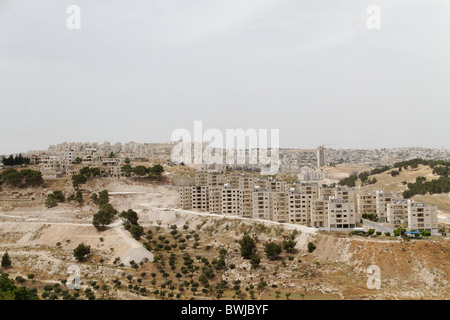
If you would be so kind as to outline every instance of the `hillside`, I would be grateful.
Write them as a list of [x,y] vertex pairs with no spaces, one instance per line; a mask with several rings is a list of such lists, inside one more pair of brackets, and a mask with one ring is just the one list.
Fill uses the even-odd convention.
[[[380,189],[387,192],[402,192],[408,188],[403,182],[412,183],[420,176],[425,177],[427,181],[431,180],[438,179],[439,175],[433,175],[432,170],[429,166],[420,165],[414,169],[410,168],[401,170],[399,175],[393,177],[390,173],[392,170],[387,171],[379,174],[371,175],[369,179],[376,178],[377,182],[374,184],[362,186],[360,190],[371,190],[369,191]],[[425,202],[436,205],[441,213],[450,215],[450,194],[436,194],[432,195],[428,194],[426,195],[416,195],[411,198],[416,201],[421,202]],[[357,182],[357,186],[361,185],[360,179]]]
[[[300,225],[279,224],[275,222],[178,210],[178,192],[172,188],[126,180],[100,179],[89,181],[84,187],[84,193],[106,189],[110,191],[111,202],[119,211],[131,208],[137,212],[146,235],[138,242],[119,223],[114,223],[106,231],[98,232],[91,223],[95,207],[88,201],[82,206],[63,204],[48,210],[38,198],[0,212],[0,255],[7,249],[12,261],[12,268],[6,269],[12,278],[34,274],[34,281],[26,280],[26,286],[37,288],[40,296],[44,293],[46,285],[60,283],[63,290],[51,291],[52,298],[89,298],[132,299],[175,299],[178,294],[180,299],[346,299],[432,299],[449,297],[450,265],[450,243],[446,240],[417,240],[407,242],[386,236],[370,238],[323,232]],[[242,259],[238,242],[246,232],[256,239],[256,252],[262,257],[259,268],[252,268],[249,261]],[[268,261],[263,246],[270,241],[280,242],[292,236],[297,243],[293,252],[282,252],[276,261]],[[81,268],[82,291],[68,290],[60,282],[68,278],[67,269],[71,264]],[[379,266],[381,273],[381,286],[380,290],[368,288],[366,269],[371,265]],[[76,262],[72,251],[80,242],[91,246],[91,253],[85,262]],[[45,194],[48,189],[20,190],[23,198]],[[51,187],[70,188],[64,181],[53,181]],[[313,242],[317,248],[310,254],[307,249],[308,242]],[[205,266],[209,270],[207,283],[202,277]],[[137,263],[133,268],[129,263],[132,259]],[[190,264],[193,269],[182,269]],[[12,196],[2,192],[1,197]],[[151,253],[144,248],[145,241]]]

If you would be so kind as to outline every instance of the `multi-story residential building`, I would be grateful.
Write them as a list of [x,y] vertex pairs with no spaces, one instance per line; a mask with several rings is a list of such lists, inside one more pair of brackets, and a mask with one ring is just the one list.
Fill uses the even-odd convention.
[[395,195],[392,193],[384,192],[381,190],[377,190],[376,193],[376,209],[378,217],[380,223],[386,223],[387,221],[387,205],[394,202],[394,200],[398,200],[403,198],[400,194]]
[[358,194],[356,190],[351,188],[345,187],[336,187],[334,190],[334,197],[337,199],[341,199],[350,203],[353,207],[353,209],[357,216],[357,218],[360,218],[360,215],[358,213],[358,204],[357,206],[358,200]]
[[223,186],[208,186],[209,209],[209,212],[219,214],[223,213],[222,212],[222,198]]
[[334,188],[330,187],[320,187],[318,191],[318,198],[321,199],[327,199],[333,196],[335,196],[335,193]]
[[66,161],[60,157],[58,156],[42,156],[39,161],[39,169],[42,174],[43,179],[54,178],[58,178],[65,174],[68,167],[68,165]]
[[240,215],[247,218],[251,218],[253,215],[253,196],[252,194],[253,190],[251,189],[243,189],[239,188],[240,196],[240,208],[239,206],[240,211]]
[[326,164],[326,150],[324,146],[320,146],[317,150],[317,166],[325,166]]
[[289,209],[288,218],[289,222],[293,222],[297,223],[306,224],[310,221],[309,213],[310,211],[310,207],[311,195],[301,193],[298,191],[292,190],[287,193]]
[[305,184],[299,184],[298,187],[299,192],[303,194],[310,195],[310,198],[315,199],[318,197],[319,187],[320,186],[316,183],[307,183],[309,184],[303,183]]
[[192,209],[193,207],[192,198],[193,188],[195,187],[189,186],[185,186],[181,188],[180,193],[180,205],[182,209]]
[[[265,188],[268,190],[274,191],[277,192],[284,192],[286,189],[286,183],[284,180],[278,179],[265,179],[267,180],[263,180],[265,184]],[[258,182],[256,183],[261,183],[261,180]]]
[[195,174],[195,186],[205,186],[209,185],[207,183],[208,172],[204,171],[196,171]]
[[209,209],[208,186],[195,186],[193,187],[192,188],[192,209],[202,211],[208,211]]
[[408,200],[400,200],[394,199],[392,202],[387,204],[386,214],[387,222],[395,228],[406,228],[408,224]]
[[328,201],[328,227],[333,230],[334,229],[348,229],[355,228],[356,224],[356,216],[353,208],[353,204],[344,200],[340,199],[330,198]]
[[270,192],[265,190],[265,189],[255,187],[255,188],[252,193],[253,218],[258,219],[265,219],[270,220],[271,215],[270,212]]
[[[378,215],[381,223],[387,223],[396,228],[401,227],[412,229],[430,230],[433,234],[437,233],[437,216],[435,207],[403,200],[401,196],[379,191],[375,192],[358,192],[354,189],[346,187],[320,187],[315,183],[286,184],[280,180],[257,178],[246,175],[234,175],[219,177],[220,173],[201,173],[196,175],[196,184],[206,183],[207,184],[181,188],[180,204],[183,209],[191,209],[221,214],[238,215],[244,217],[270,220],[279,222],[298,223],[333,230],[348,230],[354,228],[359,220],[359,214],[369,214]],[[233,184],[220,184],[221,180],[235,183]]]
[[239,180],[241,176],[237,174],[232,174],[230,175],[226,175],[223,180],[224,180],[224,184],[228,184],[230,186],[239,186]]
[[253,189],[255,185],[255,178],[245,175],[243,175],[239,177],[238,186],[240,190],[253,190]]
[[311,208],[311,224],[313,227],[320,228],[327,228],[329,227],[328,220],[328,213],[329,197],[324,197],[326,198],[319,198],[312,201]]
[[409,200],[408,211],[408,228],[411,230],[424,230],[429,231],[433,234],[438,234],[438,226],[437,211],[437,207],[433,205],[427,205],[424,203],[417,203]]
[[234,186],[230,186],[227,184],[225,184],[222,190],[222,214],[239,215],[240,205],[240,194],[239,189]]
[[282,223],[288,222],[289,212],[289,207],[288,200],[286,192],[270,192],[269,200],[270,212],[271,220],[274,221]]
[[358,197],[358,212],[360,215],[367,214],[372,214],[375,216],[377,213],[376,197],[376,193],[370,192],[365,191],[365,192],[359,194]]

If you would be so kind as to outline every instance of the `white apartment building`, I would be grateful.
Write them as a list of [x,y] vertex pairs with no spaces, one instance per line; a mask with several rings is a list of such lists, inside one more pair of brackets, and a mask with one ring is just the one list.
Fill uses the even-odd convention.
[[357,206],[358,200],[358,195],[357,191],[351,188],[345,187],[341,187],[337,186],[339,187],[334,188],[334,197],[337,199],[341,199],[350,203],[353,207],[354,212],[356,213],[357,219],[361,217],[358,213],[358,204]]
[[58,156],[45,156],[45,155],[40,158],[39,163],[39,169],[44,179],[53,178],[58,178],[65,174],[68,167],[68,165],[66,161],[60,157]]
[[255,178],[250,176],[244,175],[243,175],[239,177],[238,186],[240,190],[253,190],[253,189],[255,185]]
[[207,180],[208,172],[204,171],[196,171],[195,174],[195,186],[207,186]]
[[259,184],[262,182],[266,189],[269,190],[277,192],[284,192],[286,189],[286,183],[284,180],[276,179],[269,179],[265,180],[260,180],[256,182]]
[[223,213],[222,212],[222,198],[223,186],[208,186],[209,209],[209,212],[219,214]]
[[281,223],[284,223],[288,222],[289,212],[289,207],[288,200],[286,192],[270,192],[269,201],[270,206],[271,220],[274,221]]
[[394,195],[393,193],[388,192],[384,192],[381,190],[377,190],[376,193],[376,209],[380,224],[381,223],[386,223],[387,221],[387,208],[388,204],[393,203],[395,199],[396,200],[402,199],[402,196],[398,194]]
[[223,174],[218,172],[213,172],[206,175],[206,185],[209,186],[222,186],[223,184]]
[[368,192],[366,191],[364,192],[359,194],[358,197],[358,212],[360,215],[365,214],[371,214],[376,215],[377,213],[377,203],[376,199],[377,199],[376,193],[372,192]]
[[328,226],[331,230],[336,229],[344,229],[355,228],[356,224],[356,215],[353,208],[353,204],[344,200],[340,199],[330,198],[328,201]]
[[329,197],[325,197],[327,198],[319,198],[312,201],[311,208],[311,224],[313,227],[320,228],[329,228],[328,217]]
[[180,193],[180,205],[182,209],[192,209],[192,196],[193,188],[195,187],[189,186],[185,186],[181,188]]
[[309,214],[310,210],[310,202],[311,200],[310,195],[300,193],[299,191],[292,190],[287,193],[288,201],[288,218],[289,222],[299,223],[303,224],[307,224],[310,218]]
[[204,211],[208,211],[209,209],[208,186],[195,186],[193,187],[192,188],[192,208],[193,210]]
[[408,222],[408,200],[400,200],[394,199],[392,202],[387,204],[386,214],[387,222],[395,228],[407,228]]
[[318,191],[318,199],[327,199],[333,196],[335,196],[335,188],[329,187],[320,187]]
[[270,220],[271,215],[270,212],[270,192],[265,190],[264,189],[255,187],[255,188],[252,193],[253,218],[258,219],[265,219]]
[[239,188],[240,194],[240,215],[247,218],[251,218],[253,215],[253,196],[252,194],[253,190],[251,189],[243,189]]
[[417,203],[409,200],[408,211],[408,229],[413,230],[423,230],[430,231],[434,235],[438,234],[437,206],[426,205],[425,203]]
[[240,192],[238,188],[225,184],[222,190],[222,214],[239,215],[240,205]]

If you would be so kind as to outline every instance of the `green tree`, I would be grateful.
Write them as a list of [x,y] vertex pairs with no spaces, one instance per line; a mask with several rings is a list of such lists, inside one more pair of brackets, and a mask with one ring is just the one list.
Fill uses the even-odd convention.
[[277,259],[279,255],[282,251],[282,247],[274,242],[267,242],[265,246],[265,250],[264,250],[269,260],[273,260]]
[[297,243],[297,242],[291,239],[289,240],[285,241],[284,240],[282,245],[284,250],[287,252],[292,253],[294,250],[295,246]]
[[75,162],[74,160],[75,164],[81,164],[82,163],[82,159],[80,157],[76,157]]
[[100,231],[105,230],[105,226],[111,224],[114,220],[117,213],[117,211],[109,204],[102,206],[100,210],[93,216],[93,224],[96,229]]
[[59,202],[63,202],[65,201],[65,197],[64,194],[61,190],[54,190],[52,196]]
[[12,187],[21,187],[23,182],[23,178],[22,174],[14,169],[7,169],[2,173],[1,177],[4,183]]
[[4,273],[0,273],[0,300],[38,300],[37,291],[35,288],[29,289],[23,286],[19,287],[15,286],[14,280],[10,279],[8,275]]
[[139,240],[142,235],[143,235],[144,231],[142,227],[138,225],[132,225],[129,229],[129,231],[133,237],[134,239]]
[[245,235],[239,242],[240,246],[241,246],[240,250],[241,254],[244,259],[250,259],[253,253],[255,252],[256,248],[256,244],[254,239],[248,235]]
[[156,164],[150,168],[149,171],[151,175],[157,176],[161,176],[164,171],[163,167],[159,164]]
[[82,243],[81,242],[74,250],[74,257],[79,261],[84,261],[86,257],[86,256],[90,254],[90,246],[87,246]]
[[89,167],[87,165],[85,168],[84,166],[81,170],[80,168],[80,174],[85,176],[87,178],[91,176],[91,172]]
[[96,204],[98,204],[99,200],[98,198],[98,194],[97,193],[93,193],[91,196],[91,200]]
[[308,248],[308,250],[311,254],[316,248],[317,247],[313,244],[315,243],[309,242],[307,246]]
[[133,168],[128,164],[125,165],[121,167],[121,172],[126,175],[125,176],[129,177],[131,174],[133,170]]
[[143,176],[147,174],[148,172],[146,167],[141,165],[139,166],[137,166],[132,169],[132,171],[135,175],[139,176]]
[[126,222],[130,223],[132,225],[138,225],[138,221],[139,219],[137,213],[131,209],[130,209],[126,211],[122,211],[122,212],[119,216]]
[[259,255],[255,253],[256,254],[252,254],[251,258],[250,263],[252,266],[252,267],[256,269],[257,268],[260,266],[261,259]]
[[58,203],[54,197],[50,194],[49,194],[46,199],[45,201],[45,205],[47,208],[51,208],[57,206]]
[[83,201],[83,199],[81,191],[77,190],[76,194],[75,199],[78,203],[82,203]]
[[3,254],[1,264],[2,269],[3,268],[7,268],[11,267],[11,260],[7,251]]
[[358,176],[358,177],[362,182],[366,182],[368,180],[370,173],[368,172],[361,172]]
[[85,184],[87,182],[87,178],[82,174],[72,175],[72,183],[74,188],[77,189],[78,189],[81,184]]
[[109,194],[107,189],[100,191],[98,194],[98,203],[100,207],[105,206],[103,205],[109,204]]
[[39,171],[27,169],[24,169],[20,171],[20,172],[22,176],[25,180],[25,186],[38,186],[43,184],[44,182],[41,172]]

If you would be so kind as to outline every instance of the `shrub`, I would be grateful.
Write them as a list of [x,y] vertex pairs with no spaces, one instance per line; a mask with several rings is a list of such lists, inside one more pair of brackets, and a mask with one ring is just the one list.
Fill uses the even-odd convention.
[[256,247],[255,240],[251,237],[249,235],[245,235],[239,242],[240,246],[241,246],[240,250],[241,254],[244,259],[250,259],[255,251]]
[[11,262],[8,252],[6,251],[2,257],[1,263],[1,267],[3,268],[7,268],[11,267]]
[[273,242],[267,242],[265,246],[265,250],[264,250],[269,260],[273,260],[277,259],[279,255],[282,251],[282,246],[277,244]]
[[308,250],[311,254],[316,248],[316,246],[311,242],[309,242],[308,245]]
[[251,262],[252,267],[256,269],[257,268],[260,266],[261,259],[259,255],[257,254],[253,254],[251,257],[250,264]]
[[86,257],[89,253],[90,255],[90,246],[87,246],[82,243],[81,242],[74,250],[74,257],[79,261],[81,261],[85,260]]

